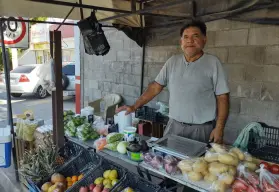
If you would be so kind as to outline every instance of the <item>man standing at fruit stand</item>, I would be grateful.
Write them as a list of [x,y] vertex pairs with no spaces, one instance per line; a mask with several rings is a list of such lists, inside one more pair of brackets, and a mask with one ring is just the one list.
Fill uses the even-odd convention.
[[156,96],[167,86],[170,94],[169,101],[169,115],[170,119],[166,128],[164,134],[173,134],[204,142],[211,141],[217,143],[223,143],[223,133],[229,110],[229,90],[227,80],[220,60],[215,56],[202,52],[207,40],[205,23],[198,21],[192,21],[183,27],[180,32],[180,43],[183,54],[175,55],[168,59],[153,83],[149,84],[148,88],[139,98],[133,106],[123,106],[117,109],[117,112],[125,110],[129,113],[133,112],[150,101]]

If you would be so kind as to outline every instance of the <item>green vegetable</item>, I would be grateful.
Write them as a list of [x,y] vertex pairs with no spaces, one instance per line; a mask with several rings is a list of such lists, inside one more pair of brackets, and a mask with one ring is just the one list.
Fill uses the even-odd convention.
[[107,143],[113,143],[117,141],[121,141],[123,139],[124,135],[125,134],[117,133],[111,133],[107,135],[106,138]]
[[105,144],[105,148],[113,151],[117,151],[117,147],[120,142],[121,141],[115,141],[117,142],[110,143],[106,145]]
[[90,123],[85,123],[83,124],[77,128],[77,134],[78,138],[84,141],[91,139],[95,139],[99,137],[99,135],[92,127]]
[[126,148],[128,144],[128,142],[124,141],[120,142],[117,146],[117,151],[122,154],[126,154],[127,153],[127,149]]

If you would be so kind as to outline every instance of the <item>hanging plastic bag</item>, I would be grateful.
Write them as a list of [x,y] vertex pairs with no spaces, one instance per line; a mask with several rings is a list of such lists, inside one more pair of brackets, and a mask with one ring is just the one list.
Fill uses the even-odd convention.
[[169,115],[169,107],[163,103],[162,102],[158,102],[155,104],[159,106],[159,109],[155,112],[160,112],[162,115],[167,116]]
[[92,54],[99,55],[105,55],[109,52],[110,48],[110,47],[106,38],[103,30],[102,29],[102,25],[98,22],[94,12],[92,12],[90,16],[90,17],[87,18],[78,22],[78,27],[79,27],[83,37],[85,51],[87,54],[94,55]]
[[106,139],[105,137],[101,138],[100,138],[94,142],[94,145],[96,149],[96,151],[100,151],[104,149],[106,145],[107,144]]

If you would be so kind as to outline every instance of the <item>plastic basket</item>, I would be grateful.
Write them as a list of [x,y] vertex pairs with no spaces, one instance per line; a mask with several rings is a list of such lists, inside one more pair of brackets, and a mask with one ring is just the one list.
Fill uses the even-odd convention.
[[148,107],[149,106],[144,106],[136,110],[135,115],[135,117],[141,119],[150,121],[158,123],[167,124],[169,119],[167,116],[165,116],[158,112],[156,112],[156,109]]
[[248,152],[252,154],[254,156],[260,159],[276,163],[279,163],[279,152],[278,154],[279,148],[279,128],[266,125],[265,123],[259,123],[261,124],[263,128],[265,133],[265,137],[260,137],[253,132],[251,131],[250,133],[248,147]]
[[[97,167],[98,167],[101,165],[103,158],[97,154],[95,153],[91,153],[87,151],[82,151],[82,153],[78,156],[76,157],[70,162],[65,166],[62,167],[55,172],[62,174],[65,178],[67,177],[71,177],[75,175],[78,175],[83,174],[84,176],[89,172]],[[38,191],[44,183],[49,181],[51,180],[51,176],[49,176],[49,177],[40,182],[35,184],[29,182],[30,185],[32,189],[33,190],[38,189],[35,191]]]
[[[90,170],[90,172],[88,173],[79,181],[69,189],[65,192],[79,192],[79,189],[84,186],[88,186],[87,187],[94,182],[96,178],[101,177],[103,177],[103,173],[107,170],[117,170],[119,182],[121,182],[125,177],[127,170],[119,165],[118,165],[113,162],[106,159],[103,159],[102,164],[97,167],[94,169]],[[112,192],[113,191],[113,187],[110,191]]]
[[64,146],[61,148],[60,148],[58,152],[61,157],[63,157],[63,158],[65,162],[65,165],[68,161],[69,162],[74,158],[78,156],[84,151],[87,150],[83,147],[82,146],[70,141],[69,141],[67,142],[66,142]]
[[114,187],[113,192],[120,192],[126,188],[126,187],[130,187],[131,188],[136,192],[157,192],[160,190],[160,186],[152,183],[137,175],[130,172],[128,172],[125,176],[125,178]]
[[158,191],[160,192],[173,192],[171,191],[163,188]]

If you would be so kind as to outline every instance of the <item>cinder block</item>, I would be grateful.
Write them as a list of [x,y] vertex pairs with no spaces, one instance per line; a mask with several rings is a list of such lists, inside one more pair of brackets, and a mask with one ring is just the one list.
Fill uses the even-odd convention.
[[154,81],[154,78],[148,77],[144,77],[144,86],[145,88],[148,87],[149,84]]
[[101,98],[102,97],[102,93],[101,90],[95,89],[90,89],[89,99],[90,103],[92,101],[94,101]]
[[123,50],[124,49],[124,45],[122,44],[124,44],[124,40],[122,39],[118,39],[115,37],[112,38],[114,39],[110,39],[109,42],[109,43],[111,47],[111,49],[116,50]]
[[134,48],[132,49],[131,50],[131,60],[134,61],[141,61],[142,59],[142,48]]
[[105,75],[105,80],[104,81],[115,83],[120,83],[121,79],[120,78],[120,74],[118,73],[106,72]]
[[140,87],[138,87],[127,85],[123,85],[123,94],[129,96],[137,98],[140,96]]
[[279,31],[279,27],[277,26],[267,27],[269,26],[264,26],[260,28],[251,28],[249,33],[249,37],[248,44],[251,45],[274,45],[279,44],[279,35],[278,37]]
[[111,83],[112,88],[112,92],[114,93],[121,94],[122,96],[123,92],[123,84],[121,84]]
[[230,112],[237,113],[237,114],[240,113],[240,107],[241,99],[239,98],[234,97],[230,97]]
[[238,131],[238,133],[247,125],[252,122],[257,122],[259,118],[251,114],[247,115],[234,113],[231,112],[229,115],[229,116],[226,123],[226,127],[230,127],[228,128],[234,129]]
[[251,27],[251,23],[249,22],[235,21],[230,21],[231,25],[231,29],[247,29]]
[[125,72],[125,66],[123,62],[118,62],[120,61],[116,62],[111,62],[109,65],[109,70],[112,72],[122,73]]
[[247,66],[245,70],[245,80],[250,81],[262,81],[264,78],[264,67],[262,66],[254,66],[250,65],[252,66]]
[[279,115],[279,102],[261,101],[255,100],[243,99],[241,102],[241,114],[250,115],[260,117],[271,120],[277,119]]
[[229,85],[230,91],[230,95],[233,97],[249,98],[254,99],[260,99],[261,93],[262,83],[260,82],[230,82]]
[[265,58],[264,63],[267,64],[279,64],[279,55],[278,57],[279,50],[279,46],[277,45],[275,46],[268,46],[265,51]]
[[264,83],[263,84],[263,85],[261,93],[261,100],[264,101],[279,101],[279,85],[278,83],[266,82]]
[[87,74],[88,75],[88,79],[91,78],[89,79],[98,80],[103,80],[107,77],[105,77],[105,72],[95,71],[87,71],[83,74]]
[[218,31],[216,32],[215,41],[215,46],[242,46],[247,44],[248,33],[248,29],[241,29],[237,30],[223,31]]
[[140,86],[141,82],[141,76],[131,75],[127,74],[123,74],[123,84],[130,85]]
[[231,21],[224,19],[219,19],[221,20],[217,20],[211,21],[206,23],[207,29],[209,31],[213,31],[226,30],[230,29],[231,25]]
[[181,50],[179,45],[179,49],[178,46],[159,46],[157,47],[147,47],[146,50],[145,61],[148,62],[165,62],[172,56],[176,54],[181,54]]
[[130,62],[124,62],[124,73],[129,74],[133,73],[132,72],[132,63]]
[[239,132],[239,130],[234,127],[228,127],[226,126],[224,130],[224,134],[223,139],[224,144],[231,145],[234,143],[238,136]]
[[272,120],[265,119],[260,117],[259,120],[259,122],[262,122],[268,125],[269,126],[271,126],[279,128],[279,120],[278,119]]
[[104,60],[103,56],[98,56],[94,55],[93,58],[93,62],[98,65],[102,64]]
[[141,64],[135,64],[137,65],[132,65],[132,74],[135,75],[141,75],[142,68]]
[[226,48],[208,48],[204,49],[204,51],[210,54],[214,55],[218,57],[222,63],[226,63],[227,62],[228,54],[228,49]]
[[245,67],[244,65],[232,64],[226,64],[228,65],[223,65],[223,67],[227,75],[229,81],[243,81],[245,78]]
[[264,72],[263,76],[263,80],[265,81],[274,82],[279,82],[279,66],[271,65],[269,66],[265,66],[264,69],[263,74]]
[[250,64],[254,64],[256,65],[263,64],[264,54],[265,47],[256,47],[246,46],[244,47],[233,47],[229,48],[228,61],[228,63],[235,63]]
[[125,95],[123,95],[123,100],[125,105],[133,105],[135,103],[136,99],[136,98]]
[[104,90],[104,82],[102,81],[98,81],[98,89],[102,91]]
[[112,86],[110,82],[104,82],[104,87],[103,91],[107,92],[111,92],[112,90]]
[[117,55],[116,50],[112,49],[110,49],[110,51],[103,57],[104,61],[117,61]]
[[88,85],[89,88],[98,89],[98,81],[96,80],[89,80],[89,87]]
[[215,31],[208,31],[207,34],[207,38],[206,47],[214,47],[215,45],[215,35],[216,35]]
[[118,50],[117,53],[117,61],[129,61],[131,58],[131,54],[130,50]]
[[148,76],[155,79],[161,70],[163,66],[164,65],[160,65],[156,64],[154,65],[149,65],[148,68]]

